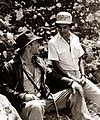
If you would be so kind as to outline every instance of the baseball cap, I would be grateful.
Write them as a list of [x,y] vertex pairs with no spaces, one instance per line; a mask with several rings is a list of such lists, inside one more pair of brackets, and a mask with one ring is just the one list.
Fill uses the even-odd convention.
[[68,12],[60,12],[57,14],[57,19],[56,17],[57,21],[56,19],[56,24],[72,24],[72,15]]

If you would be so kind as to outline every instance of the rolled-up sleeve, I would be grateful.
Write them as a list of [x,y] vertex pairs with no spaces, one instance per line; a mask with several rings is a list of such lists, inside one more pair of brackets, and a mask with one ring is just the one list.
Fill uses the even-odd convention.
[[48,45],[48,59],[51,60],[59,61],[59,57],[56,49],[53,43],[49,42]]

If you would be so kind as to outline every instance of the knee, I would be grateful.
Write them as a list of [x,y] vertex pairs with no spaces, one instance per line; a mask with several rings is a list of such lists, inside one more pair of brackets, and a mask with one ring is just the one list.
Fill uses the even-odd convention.
[[77,103],[81,98],[82,100],[82,97],[80,93],[78,92],[80,91],[76,91],[75,95],[74,93],[72,100],[73,98]]
[[41,104],[32,104],[31,107],[33,109],[41,111],[41,110],[43,107],[43,105]]
[[40,112],[44,113],[45,111],[45,104],[40,101],[31,101],[30,107],[32,111],[39,112]]
[[39,119],[43,120],[43,118],[45,111],[45,104],[40,101],[42,100],[38,101],[40,100],[32,100],[34,101],[30,101],[26,103],[25,107],[23,107],[21,114],[21,118],[22,116],[23,120],[28,120],[26,119],[31,120],[35,119],[33,120],[39,120]]
[[79,92],[80,91],[76,91],[76,93],[74,94],[72,93],[69,98],[71,104],[72,103],[78,103],[81,99],[82,101],[82,98]]

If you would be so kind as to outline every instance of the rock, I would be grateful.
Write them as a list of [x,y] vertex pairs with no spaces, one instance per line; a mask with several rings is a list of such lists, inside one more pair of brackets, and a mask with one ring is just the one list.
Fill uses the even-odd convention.
[[11,104],[6,97],[0,94],[0,120],[22,120],[16,110]]

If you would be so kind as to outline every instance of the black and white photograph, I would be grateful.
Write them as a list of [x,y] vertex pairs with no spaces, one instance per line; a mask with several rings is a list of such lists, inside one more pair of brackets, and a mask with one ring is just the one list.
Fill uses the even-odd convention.
[[0,120],[100,120],[100,0],[0,0]]

